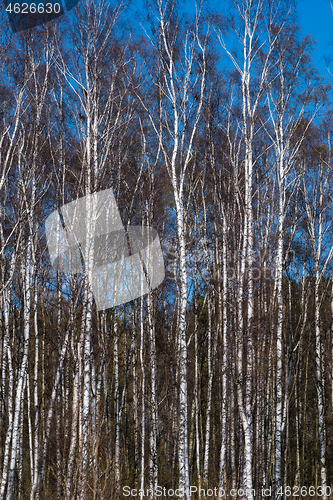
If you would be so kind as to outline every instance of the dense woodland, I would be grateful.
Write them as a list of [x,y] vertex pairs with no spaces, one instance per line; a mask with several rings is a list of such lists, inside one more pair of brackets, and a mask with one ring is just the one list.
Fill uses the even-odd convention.
[[[313,40],[298,28],[297,6],[287,0],[226,0],[218,13],[213,3],[187,7],[173,0],[149,0],[138,13],[133,5],[96,0],[83,0],[71,13],[43,26],[12,34],[4,7],[1,11],[0,83],[0,250],[1,358],[0,498],[8,500],[33,499],[101,500],[131,497],[158,498],[158,487],[166,489],[168,498],[200,498],[194,487],[220,498],[265,498],[262,488],[271,490],[270,498],[284,498],[293,495],[328,499],[333,479],[333,120],[329,70],[325,81],[312,64]],[[45,220],[51,212],[72,200],[110,187],[114,192],[124,225],[150,226],[159,231],[166,277],[160,286],[134,301],[103,311],[97,311],[85,273],[70,274],[52,269],[45,233]]]

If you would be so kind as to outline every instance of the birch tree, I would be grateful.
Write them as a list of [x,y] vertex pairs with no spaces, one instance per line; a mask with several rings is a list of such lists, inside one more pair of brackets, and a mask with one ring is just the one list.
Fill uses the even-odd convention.
[[[187,354],[186,317],[188,290],[186,262],[186,219],[184,199],[185,195],[185,183],[192,156],[193,144],[199,125],[204,97],[206,74],[207,35],[202,35],[200,17],[198,13],[193,27],[189,28],[182,33],[180,22],[172,2],[157,1],[152,10],[157,17],[152,30],[154,36],[149,38],[152,46],[152,54],[157,54],[158,60],[154,75],[149,67],[149,74],[158,98],[156,114],[141,98],[142,104],[148,113],[151,124],[158,138],[159,144],[171,183],[175,206],[180,288],[178,315],[178,349],[179,371],[179,436],[178,445],[179,467],[179,487],[182,493],[182,498],[189,498],[188,425],[187,402],[188,393],[187,382]],[[199,73],[192,78],[192,73],[195,68]]]
[[333,252],[332,245],[326,243],[328,234],[331,234],[331,205],[330,196],[327,200],[327,192],[331,183],[331,167],[327,168],[327,165],[324,159],[319,158],[318,173],[316,173],[317,180],[316,185],[312,187],[308,176],[308,172],[304,171],[302,178],[302,191],[304,198],[304,203],[307,231],[311,243],[314,263],[314,296],[315,318],[315,353],[317,405],[318,413],[318,439],[320,455],[320,474],[321,484],[323,491],[323,497],[327,497],[326,433],[324,402],[324,369],[322,363],[323,354],[320,313],[322,298],[320,294],[320,285],[327,268],[331,260]]

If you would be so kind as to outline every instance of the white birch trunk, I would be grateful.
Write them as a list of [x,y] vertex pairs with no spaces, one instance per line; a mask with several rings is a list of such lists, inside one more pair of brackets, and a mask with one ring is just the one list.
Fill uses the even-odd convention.
[[136,472],[138,471],[139,457],[139,430],[138,423],[139,425],[138,412],[138,387],[137,382],[138,378],[137,359],[137,342],[135,332],[135,328],[136,312],[134,308],[133,313],[133,326],[132,324],[133,332],[133,336],[135,336],[135,345],[134,343],[135,348],[133,364],[133,395],[134,417],[134,446],[135,466]]
[[39,405],[38,390],[39,356],[39,335],[38,324],[37,305],[38,301],[37,288],[37,279],[35,285],[35,296],[34,303],[35,307],[34,314],[34,321],[35,343],[35,354],[34,377],[33,395],[34,401],[34,430],[33,453],[33,477],[31,483],[32,486],[37,479],[39,456],[39,440],[40,418]]
[[[140,479],[140,487],[143,491],[144,488],[145,472],[145,417],[146,419],[145,410],[145,376],[144,353],[144,329],[143,306],[143,292],[140,299],[140,361],[142,377],[141,396],[141,456]],[[143,277],[141,277],[141,291],[143,291]]]
[[207,308],[208,306],[208,329],[207,333],[208,337],[207,339],[208,347],[207,352],[208,374],[207,400],[206,423],[205,436],[204,459],[203,477],[205,485],[209,484],[208,483],[209,461],[210,432],[210,422],[211,410],[212,388],[213,369],[212,368],[212,342],[211,319],[211,310],[210,297],[210,293],[208,290]]
[[5,494],[8,477],[8,469],[10,457],[14,415],[14,403],[13,399],[14,381],[14,370],[12,364],[12,353],[9,335],[9,309],[10,305],[11,285],[8,289],[4,291],[4,309],[5,329],[4,352],[5,357],[8,358],[8,366],[9,378],[8,382],[9,386],[8,391],[8,396],[7,400],[9,421],[7,431],[5,443],[4,456],[2,468],[2,477],[0,489],[0,498],[5,498]]
[[[223,320],[220,316],[219,323],[221,325],[222,324],[222,404],[221,427],[221,431],[222,437],[221,441],[220,458],[219,481],[219,488],[223,487],[226,471],[226,458],[227,408],[227,331],[228,327],[227,306],[227,289],[228,285],[227,268],[227,225],[225,215],[223,213],[222,255],[223,276],[222,287],[222,305],[221,302],[221,293],[220,286],[218,284],[219,316],[221,315],[221,310],[223,307]],[[218,283],[220,284],[220,274],[218,271]],[[218,249],[217,247],[216,252],[218,259]]]
[[201,478],[200,453],[201,449],[200,444],[199,421],[199,378],[198,355],[198,324],[197,301],[197,262],[195,262],[195,272],[194,307],[194,325],[195,347],[195,385],[194,392],[195,422],[196,456],[196,465],[198,481],[198,487],[201,488]]
[[158,484],[157,439],[158,411],[156,396],[156,356],[155,335],[155,331],[152,314],[152,295],[150,290],[147,296],[148,326],[149,324],[150,352],[151,380],[151,418],[150,441],[149,473],[149,487],[156,491]]
[[26,379],[27,394],[28,416],[28,423],[29,443],[29,447],[30,469],[30,474],[31,484],[33,483],[34,469],[33,443],[32,429],[31,408],[31,401],[30,388],[29,379],[29,375],[27,372]]
[[282,371],[283,349],[283,334],[282,330],[283,324],[283,299],[282,290],[283,268],[283,232],[284,210],[284,194],[282,191],[282,183],[284,178],[283,165],[283,159],[281,159],[280,170],[279,201],[278,234],[278,242],[276,268],[277,306],[278,304],[277,319],[276,354],[277,365],[276,368],[276,396],[275,451],[275,487],[276,491],[281,487],[282,475],[282,436],[283,414],[283,397],[282,388],[283,376]]
[[[326,437],[324,413],[324,402],[323,385],[321,361],[322,357],[322,353],[320,333],[320,312],[319,289],[319,272],[316,271],[315,292],[315,328],[316,350],[316,380],[317,394],[318,416],[318,426],[320,458],[320,471],[321,485],[323,489],[323,499],[326,500],[327,496],[326,493],[327,479],[326,460]],[[317,271],[319,271],[318,264],[316,263]]]
[[189,498],[188,492],[189,490],[189,473],[188,450],[188,432],[187,399],[187,350],[186,327],[187,291],[187,278],[186,263],[185,244],[184,211],[183,205],[178,201],[177,206],[177,230],[180,254],[179,256],[180,278],[180,294],[179,331],[179,367],[180,371],[179,376],[179,464],[179,472],[180,476],[179,485],[180,490],[185,492],[185,497]]
[[114,365],[113,372],[114,370],[115,389],[114,398],[115,404],[114,408],[115,414],[115,450],[114,457],[115,463],[114,467],[115,479],[115,485],[117,493],[120,489],[120,408],[119,401],[120,397],[119,376],[119,349],[118,345],[119,341],[117,318],[115,317],[113,322],[114,338],[114,344],[113,357]]
[[[68,460],[66,479],[65,500],[71,500],[71,493],[74,476],[74,470],[76,457],[76,453],[78,441],[79,411],[80,404],[81,386],[80,372],[79,368],[81,364],[80,349],[80,343],[76,346],[73,339],[71,348],[75,367],[74,370],[73,391],[71,428],[70,437],[70,446]],[[74,311],[71,303],[71,308],[70,312],[72,325],[74,323]],[[76,282],[76,278],[72,284],[72,290]],[[75,334],[75,329],[73,333]],[[74,339],[75,335],[73,335]]]
[[11,500],[13,494],[14,480],[14,475],[17,458],[18,444],[20,436],[20,429],[21,411],[24,391],[24,387],[28,365],[28,352],[29,346],[30,324],[31,300],[31,292],[33,269],[31,258],[32,252],[32,236],[29,234],[27,245],[27,250],[26,259],[24,265],[25,278],[24,285],[24,305],[23,309],[24,321],[24,344],[21,364],[18,375],[14,411],[14,416],[12,432],[12,446],[9,467],[7,491],[7,500]]

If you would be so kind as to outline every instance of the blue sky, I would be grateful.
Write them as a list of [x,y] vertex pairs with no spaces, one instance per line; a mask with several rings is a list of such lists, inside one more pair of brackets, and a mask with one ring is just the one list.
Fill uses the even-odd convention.
[[328,0],[298,0],[298,5],[297,9],[299,14],[299,24],[304,34],[311,34],[314,39],[317,43],[313,55],[313,62],[323,76],[327,77],[329,81],[333,82],[333,77],[330,76],[325,66],[324,57],[331,55],[332,58],[331,69],[333,75],[333,48],[332,44],[333,38],[333,14]]

